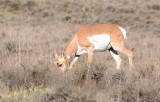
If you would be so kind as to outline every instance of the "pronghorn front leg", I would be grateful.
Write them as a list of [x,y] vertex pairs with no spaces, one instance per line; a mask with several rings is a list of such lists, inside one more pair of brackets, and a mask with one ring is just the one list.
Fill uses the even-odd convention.
[[88,64],[87,62],[88,66],[88,73],[89,73],[91,66],[90,65],[92,61],[93,51],[93,46],[92,46],[87,49],[88,55]]
[[80,55],[76,55],[72,61],[71,62],[69,66],[68,70],[72,69],[73,64],[78,60],[79,56]]

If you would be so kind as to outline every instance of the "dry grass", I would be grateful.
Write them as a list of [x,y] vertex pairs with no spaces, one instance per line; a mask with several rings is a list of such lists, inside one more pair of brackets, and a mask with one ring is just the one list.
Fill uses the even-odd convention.
[[[0,3],[0,78],[0,101],[5,102],[84,102],[160,102],[160,63],[160,53],[159,55],[160,47],[159,45],[160,41],[160,0],[150,0],[146,2],[145,0],[138,0],[134,1],[130,0],[119,0],[121,1],[113,0],[80,0],[82,1],[74,0],[61,0],[61,3],[57,0],[36,0],[32,1],[28,0],[1,0]],[[121,54],[123,60],[122,65],[120,70],[116,70],[115,62],[109,54],[108,52],[99,53],[95,53],[91,73],[92,71],[92,80],[85,82],[85,78],[86,64],[82,62],[87,59],[85,55],[81,57],[72,70],[59,77],[54,70],[52,52],[53,48],[60,50],[66,46],[74,31],[81,26],[86,25],[98,24],[99,23],[116,23],[127,29],[128,33],[128,37],[126,40],[126,47],[130,49],[134,52],[134,70],[129,73],[127,58]]]

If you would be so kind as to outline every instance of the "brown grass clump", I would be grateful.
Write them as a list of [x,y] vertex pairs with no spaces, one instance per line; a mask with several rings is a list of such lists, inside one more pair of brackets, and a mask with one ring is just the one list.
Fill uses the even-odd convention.
[[[160,17],[159,12],[160,4],[159,0],[150,0],[146,2],[145,0],[138,0],[134,1],[130,0],[123,0],[119,1],[113,0],[83,0],[79,1],[69,0],[24,0],[1,0],[0,3],[0,101],[5,102],[84,102],[160,102],[160,63],[160,53],[159,55],[160,48],[159,44],[160,38]],[[54,59],[52,53],[52,49],[54,48],[60,51],[62,49],[66,46],[72,36],[73,32],[81,26],[97,24],[99,23],[115,23],[125,27],[128,33],[125,46],[133,51],[134,55],[134,68],[131,73],[128,69],[128,64],[126,56],[122,55],[122,65],[120,70],[116,70],[115,62],[107,51],[100,53],[94,53],[94,57],[91,70],[91,80],[86,80],[86,71],[87,69],[85,61],[87,59],[85,55],[80,58],[72,70],[62,75],[58,75],[54,69],[53,62]]]

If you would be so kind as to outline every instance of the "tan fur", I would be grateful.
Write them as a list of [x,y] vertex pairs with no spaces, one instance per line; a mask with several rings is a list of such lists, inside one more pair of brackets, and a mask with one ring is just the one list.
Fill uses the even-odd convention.
[[[76,53],[78,49],[78,43],[80,47],[85,47],[87,50],[88,56],[88,60],[89,66],[92,61],[93,49],[93,45],[88,41],[88,37],[95,35],[108,34],[110,37],[110,44],[114,49],[115,50],[116,50],[128,56],[130,67],[132,66],[132,52],[124,48],[124,38],[122,33],[121,30],[120,30],[118,25],[114,24],[99,24],[101,25],[90,26],[86,26],[82,27],[75,32],[73,37],[66,48],[65,49],[64,51],[65,55],[67,58],[66,60],[70,59],[70,57],[74,56]],[[71,65],[69,69],[71,69],[73,64],[77,61],[78,57],[76,60],[72,60]],[[121,63],[119,62],[115,61],[117,62],[115,63]],[[118,70],[118,67],[117,68]]]
[[[103,34],[105,33],[110,35],[110,40],[111,40],[110,42],[112,46],[113,46],[115,50],[120,46],[123,46],[124,42],[124,38],[122,33],[119,28],[118,25],[112,24],[100,24],[102,25],[88,26],[82,27],[76,32],[75,32],[74,36],[69,44],[66,48],[65,50],[65,54],[71,56],[73,52],[74,54],[77,50],[78,49],[76,41],[78,42],[80,46],[84,47],[88,47],[93,45],[88,41],[88,37],[94,35],[98,35]],[[72,51],[70,50],[71,48],[72,50]]]

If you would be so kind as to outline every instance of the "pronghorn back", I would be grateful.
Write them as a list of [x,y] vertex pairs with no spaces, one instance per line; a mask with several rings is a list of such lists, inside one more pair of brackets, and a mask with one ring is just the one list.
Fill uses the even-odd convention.
[[[108,40],[108,37],[107,36],[109,36],[109,43],[114,46],[116,46],[116,44],[123,44],[124,42],[124,38],[126,38],[126,31],[121,27],[115,24],[99,24],[101,25],[89,26],[82,27],[75,33],[77,37],[77,41],[81,47],[82,46],[85,47],[90,46],[91,43],[88,38],[91,37],[98,36],[96,35],[100,36],[103,35],[101,36],[107,35],[106,37],[106,40]],[[98,40],[102,40],[100,39],[97,37]],[[116,50],[116,47],[115,48]]]

